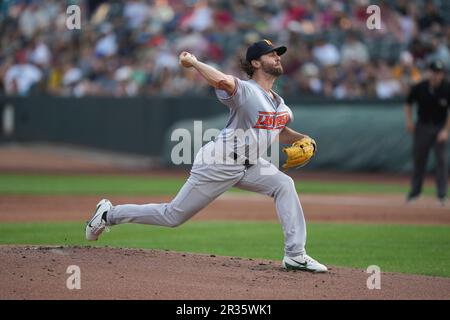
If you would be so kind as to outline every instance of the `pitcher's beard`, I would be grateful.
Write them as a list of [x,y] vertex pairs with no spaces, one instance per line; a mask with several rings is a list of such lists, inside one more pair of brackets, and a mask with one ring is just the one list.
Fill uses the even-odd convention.
[[277,66],[270,65],[263,63],[262,64],[262,70],[266,73],[271,75],[277,77],[283,74],[283,68],[281,64],[280,64]]

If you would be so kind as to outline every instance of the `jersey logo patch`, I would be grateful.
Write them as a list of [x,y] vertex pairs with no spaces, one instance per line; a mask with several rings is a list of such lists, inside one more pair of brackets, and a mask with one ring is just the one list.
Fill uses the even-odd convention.
[[282,112],[278,113],[274,112],[268,112],[260,111],[258,117],[256,124],[255,123],[254,128],[261,129],[270,130],[279,129],[283,129],[289,120],[290,119],[289,114],[287,111]]

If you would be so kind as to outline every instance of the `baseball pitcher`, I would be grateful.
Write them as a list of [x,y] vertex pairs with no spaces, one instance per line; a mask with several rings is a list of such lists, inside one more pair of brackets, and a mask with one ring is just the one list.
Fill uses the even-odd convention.
[[[185,222],[223,193],[234,186],[238,188],[263,194],[274,198],[277,213],[284,232],[284,256],[282,263],[284,268],[326,273],[327,267],[308,256],[305,250],[306,238],[306,227],[303,211],[292,178],[282,172],[273,164],[259,156],[276,139],[291,146],[282,150],[287,154],[287,160],[283,167],[285,169],[302,166],[309,161],[316,151],[316,145],[313,139],[287,127],[293,117],[292,112],[281,97],[272,90],[274,82],[283,72],[281,57],[288,49],[283,46],[276,47],[268,40],[262,40],[251,45],[247,50],[245,59],[242,63],[242,67],[251,80],[242,80],[230,75],[225,74],[208,65],[197,60],[195,56],[188,52],[182,52],[179,57],[180,65],[186,68],[193,68],[214,88],[219,101],[226,105],[230,112],[228,122],[216,139],[203,146],[197,154],[188,179],[174,199],[169,203],[137,205],[133,204],[113,205],[106,198],[99,202],[93,216],[86,226],[85,230],[87,240],[97,240],[106,227],[127,223],[135,223],[175,227]],[[246,132],[247,140],[233,134],[238,130]],[[266,142],[260,143],[260,137],[265,137]],[[221,155],[217,157],[218,150],[222,150]],[[264,174],[269,167],[270,174]]]

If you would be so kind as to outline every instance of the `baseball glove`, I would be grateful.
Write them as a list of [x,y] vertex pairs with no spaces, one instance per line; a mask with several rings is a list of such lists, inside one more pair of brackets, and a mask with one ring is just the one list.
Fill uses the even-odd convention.
[[291,168],[299,168],[307,164],[314,155],[317,149],[315,141],[309,137],[305,137],[296,141],[289,147],[283,148],[282,150],[287,156],[287,161],[283,164],[283,168],[285,171]]

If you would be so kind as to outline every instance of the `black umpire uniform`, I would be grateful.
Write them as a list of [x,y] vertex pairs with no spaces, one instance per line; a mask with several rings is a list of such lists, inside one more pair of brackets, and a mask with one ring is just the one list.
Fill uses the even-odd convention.
[[[441,61],[430,63],[430,77],[412,87],[407,98],[405,110],[407,118],[407,125],[409,130],[413,135],[413,150],[414,170],[411,182],[411,189],[408,195],[407,201],[416,199],[420,195],[421,191],[428,158],[431,148],[434,148],[436,160],[436,176],[437,196],[443,205],[447,199],[448,178],[447,157],[447,145],[449,126],[448,112],[450,104],[450,85],[445,78],[445,68]],[[412,125],[412,113],[411,109],[414,103],[418,105],[416,125]]]

